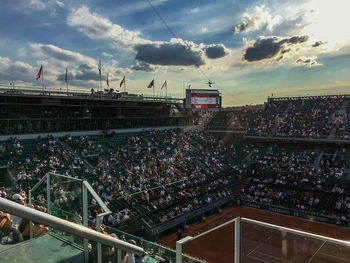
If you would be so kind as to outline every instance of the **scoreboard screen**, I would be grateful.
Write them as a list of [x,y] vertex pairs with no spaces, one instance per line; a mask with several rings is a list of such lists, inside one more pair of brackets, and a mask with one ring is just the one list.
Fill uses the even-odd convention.
[[196,110],[205,110],[212,109],[221,108],[221,98],[220,94],[218,90],[204,90],[192,89],[194,90],[187,89],[186,92],[186,108]]

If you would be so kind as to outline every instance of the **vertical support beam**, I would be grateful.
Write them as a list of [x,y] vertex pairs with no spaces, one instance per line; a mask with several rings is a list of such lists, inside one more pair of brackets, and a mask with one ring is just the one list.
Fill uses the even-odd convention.
[[[83,222],[82,222],[84,226],[88,227],[88,198],[87,189],[83,183],[80,185],[82,186],[83,198]],[[89,255],[88,244],[88,239],[84,239],[84,246],[85,262],[88,262]]]
[[[98,263],[102,263],[102,247],[101,243],[97,243],[97,261]],[[101,232],[101,220],[100,216],[97,216],[96,221],[96,230],[99,232]]]
[[[33,223],[30,219],[29,224],[30,239],[34,238],[33,237],[33,227],[32,225]],[[29,191],[29,204],[30,208],[32,204],[32,193],[30,189]]]
[[51,196],[50,192],[51,186],[51,174],[49,173],[47,173],[47,180],[46,178],[47,182],[47,213],[50,214],[51,214]]
[[182,242],[181,244],[178,240],[176,243],[176,263],[182,263]]
[[233,262],[237,263],[240,263],[240,233],[241,231],[240,226],[241,218],[239,217],[238,216],[235,220],[235,261]]
[[123,259],[122,258],[122,250],[121,249],[117,249],[117,263],[121,262],[119,263],[121,263]]
[[182,249],[182,245],[189,241],[193,239],[193,237],[189,236],[186,237],[176,242],[176,263],[181,263],[183,262]]

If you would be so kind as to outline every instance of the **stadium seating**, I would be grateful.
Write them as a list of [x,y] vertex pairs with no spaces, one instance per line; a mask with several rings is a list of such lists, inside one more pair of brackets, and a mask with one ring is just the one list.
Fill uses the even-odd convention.
[[[300,145],[284,145],[266,142],[253,143],[249,141],[227,142],[206,133],[195,131],[184,132],[174,129],[163,131],[156,130],[137,133],[128,133],[92,136],[68,136],[61,138],[46,137],[29,140],[20,140],[13,138],[1,144],[1,163],[8,166],[17,179],[18,189],[28,190],[48,171],[88,180],[94,189],[114,214],[104,218],[104,224],[116,227],[136,219],[143,219],[149,226],[154,227],[195,211],[234,194],[242,178],[251,178],[250,182],[245,186],[241,193],[243,200],[294,208],[344,219],[350,219],[350,192],[346,186],[346,178],[349,174],[350,150],[344,147],[323,147]],[[55,208],[74,214],[79,213],[74,206],[68,205],[74,191],[64,187],[53,190]],[[270,123],[282,111],[294,111],[291,102],[272,103],[268,107],[272,117],[263,120],[267,128],[260,128],[260,134],[272,130]],[[45,203],[45,190],[42,186],[34,196],[38,203]],[[88,218],[93,221],[98,212],[92,200]],[[296,104],[305,107],[314,107],[318,102],[305,103],[300,101]],[[249,123],[255,116],[247,111],[243,118]],[[335,109],[343,101],[326,104]],[[89,162],[91,156],[97,160],[93,163]],[[233,113],[230,118],[236,118]]]
[[227,110],[219,112],[208,124],[207,129],[212,130],[216,130],[242,132],[247,135],[256,136],[290,137],[317,139],[349,139],[349,130],[350,112],[348,107],[350,100],[347,96],[330,96],[310,97],[290,98],[270,99],[263,107],[242,107],[238,109]]

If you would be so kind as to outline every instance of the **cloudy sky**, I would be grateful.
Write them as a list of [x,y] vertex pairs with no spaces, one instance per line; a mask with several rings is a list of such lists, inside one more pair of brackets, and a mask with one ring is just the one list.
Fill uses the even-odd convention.
[[262,103],[272,94],[276,96],[316,94],[329,94],[350,92],[350,31],[349,0],[219,0],[150,0],[152,7],[147,0],[22,0],[14,0],[1,2],[0,31],[0,85],[7,85],[11,82],[20,85],[40,87],[41,82],[34,79],[42,63],[44,67],[45,83],[48,88],[65,88],[64,73],[67,66],[71,89],[96,89],[98,85],[98,60],[102,61],[103,87],[108,72],[111,87],[118,88],[122,77],[126,76],[128,91],[133,93],[152,94],[152,90],[145,88],[154,77],[157,95],[166,95],[160,88],[164,80],[168,81],[168,93],[174,97],[183,97],[183,86],[191,84],[191,88],[209,88],[205,83],[210,79],[222,93],[224,106]]

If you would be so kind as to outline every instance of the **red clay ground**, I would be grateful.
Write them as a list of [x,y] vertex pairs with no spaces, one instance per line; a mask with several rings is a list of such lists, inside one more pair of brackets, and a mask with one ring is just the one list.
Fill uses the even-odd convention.
[[[346,248],[323,241],[303,237],[293,234],[282,234],[278,231],[242,222],[241,229],[241,252],[242,262],[294,262],[298,263],[307,262],[318,263],[329,262],[346,262],[350,263],[350,248]],[[295,229],[339,239],[344,240],[350,240],[350,228],[345,228],[279,214],[257,209],[245,207],[233,207],[224,210],[219,214],[208,217],[205,221],[190,226],[188,230],[183,230],[182,237],[189,236],[195,237],[198,233],[202,233],[216,226],[226,222],[238,216],[257,220],[273,224]],[[232,263],[234,258],[234,224],[229,224],[212,232],[185,244],[183,249],[185,253],[214,263]],[[176,243],[176,232],[162,239],[160,243],[171,248],[175,249]]]

